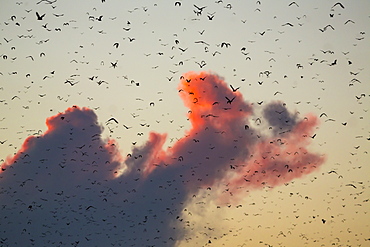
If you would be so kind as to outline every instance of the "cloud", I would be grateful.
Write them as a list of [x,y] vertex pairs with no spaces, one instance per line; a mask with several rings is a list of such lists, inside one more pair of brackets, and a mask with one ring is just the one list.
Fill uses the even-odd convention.
[[187,194],[175,178],[171,178],[170,169],[164,172],[157,170],[147,175],[146,164],[154,161],[166,136],[152,133],[147,144],[139,148],[133,149],[131,157],[124,157],[119,150],[118,144],[113,140],[105,140],[101,137],[103,129],[97,122],[97,117],[92,110],[75,106],[46,120],[47,130],[44,134],[27,138],[18,152],[12,157],[8,157],[1,166],[3,170],[0,174],[0,193],[2,212],[1,220],[2,224],[2,244],[12,246],[80,245],[84,246],[129,245],[145,246],[149,245],[172,246],[181,238],[182,231],[178,229],[183,205]]
[[[169,149],[157,156],[157,166],[167,165],[172,168],[173,176],[180,174],[186,183],[184,188],[189,194],[196,194],[199,189],[209,188],[220,189],[220,184],[228,184],[221,193],[223,198],[221,202],[236,202],[245,195],[246,190],[268,186],[273,187],[290,181],[312,172],[324,162],[324,156],[308,152],[307,147],[312,140],[311,136],[319,122],[313,114],[299,120],[297,114],[290,113],[282,102],[272,102],[266,105],[262,111],[263,118],[255,118],[253,105],[246,102],[238,91],[233,90],[217,75],[206,72],[190,72],[183,75],[179,86],[179,93],[184,102],[185,106],[189,108],[188,117],[192,126],[185,136],[177,142]],[[258,121],[267,123],[262,128],[258,128]],[[257,121],[257,125],[252,123]]]
[[[44,134],[27,138],[18,152],[1,164],[0,183],[0,194],[2,210],[1,223],[7,226],[1,233],[5,238],[3,245],[41,246],[46,245],[99,245],[173,246],[184,238],[191,223],[182,218],[187,203],[204,189],[214,190],[218,196],[215,200],[220,203],[234,203],[246,196],[245,190],[277,186],[317,170],[324,161],[324,156],[310,152],[306,149],[312,140],[311,136],[318,123],[316,116],[308,115],[303,119],[292,113],[280,102],[273,102],[264,107],[262,117],[257,121],[254,115],[254,106],[246,101],[238,90],[232,90],[221,77],[209,72],[188,72],[181,77],[178,89],[185,106],[189,108],[188,115],[192,127],[171,148],[163,149],[167,134],[150,133],[148,141],[141,147],[134,147],[129,155],[123,156],[115,140],[104,140],[101,136],[103,128],[97,123],[97,117],[92,110],[75,106],[46,120],[48,129]],[[255,121],[268,124],[258,126]]]
[[289,112],[284,103],[280,102],[270,102],[263,110],[263,116],[267,121],[271,128],[273,128],[273,131],[275,135],[281,132],[292,130],[290,129],[297,124],[297,115]]

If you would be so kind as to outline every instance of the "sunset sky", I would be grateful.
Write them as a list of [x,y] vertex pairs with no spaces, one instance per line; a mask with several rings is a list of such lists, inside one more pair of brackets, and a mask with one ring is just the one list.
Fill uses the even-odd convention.
[[165,1],[85,1],[38,0],[32,1],[3,1],[0,11],[0,167],[0,246],[295,246],[367,246],[370,242],[369,228],[370,119],[370,44],[367,37],[370,32],[370,2],[365,0],[353,1]]

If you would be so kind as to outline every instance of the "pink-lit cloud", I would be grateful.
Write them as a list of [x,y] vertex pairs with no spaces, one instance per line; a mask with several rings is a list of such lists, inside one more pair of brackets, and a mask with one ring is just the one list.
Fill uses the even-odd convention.
[[318,169],[324,163],[324,156],[309,151],[308,146],[318,122],[317,118],[310,114],[301,119],[289,112],[283,102],[273,102],[265,106],[260,121],[265,123],[266,129],[257,128],[253,123],[254,106],[246,101],[238,90],[233,90],[217,75],[207,72],[188,72],[182,76],[178,87],[180,96],[189,110],[187,114],[192,126],[171,148],[164,148],[167,134],[150,133],[148,141],[142,147],[134,147],[128,156],[122,153],[116,141],[102,139],[103,128],[98,124],[96,115],[92,110],[75,106],[46,120],[48,130],[42,135],[28,137],[18,152],[1,164],[0,181],[0,194],[2,209],[1,220],[10,227],[1,231],[2,235],[7,236],[6,245],[35,245],[76,244],[87,245],[93,241],[94,245],[120,244],[127,246],[134,243],[141,246],[152,245],[173,246],[177,240],[181,240],[186,232],[186,223],[181,220],[181,214],[189,198],[206,188],[219,188],[219,184],[227,184],[227,189],[216,199],[222,202],[235,202],[247,196],[244,191],[268,186],[273,187],[297,179]]

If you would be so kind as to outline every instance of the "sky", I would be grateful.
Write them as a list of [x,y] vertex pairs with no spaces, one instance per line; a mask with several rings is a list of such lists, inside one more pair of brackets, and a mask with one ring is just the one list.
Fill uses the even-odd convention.
[[0,218],[0,246],[288,246],[369,246],[369,215],[370,87],[367,81],[370,76],[370,45],[367,36],[370,32],[370,2],[365,0],[351,1],[204,1],[119,1],[115,0],[85,1],[38,0],[34,1],[3,1],[0,11]]

